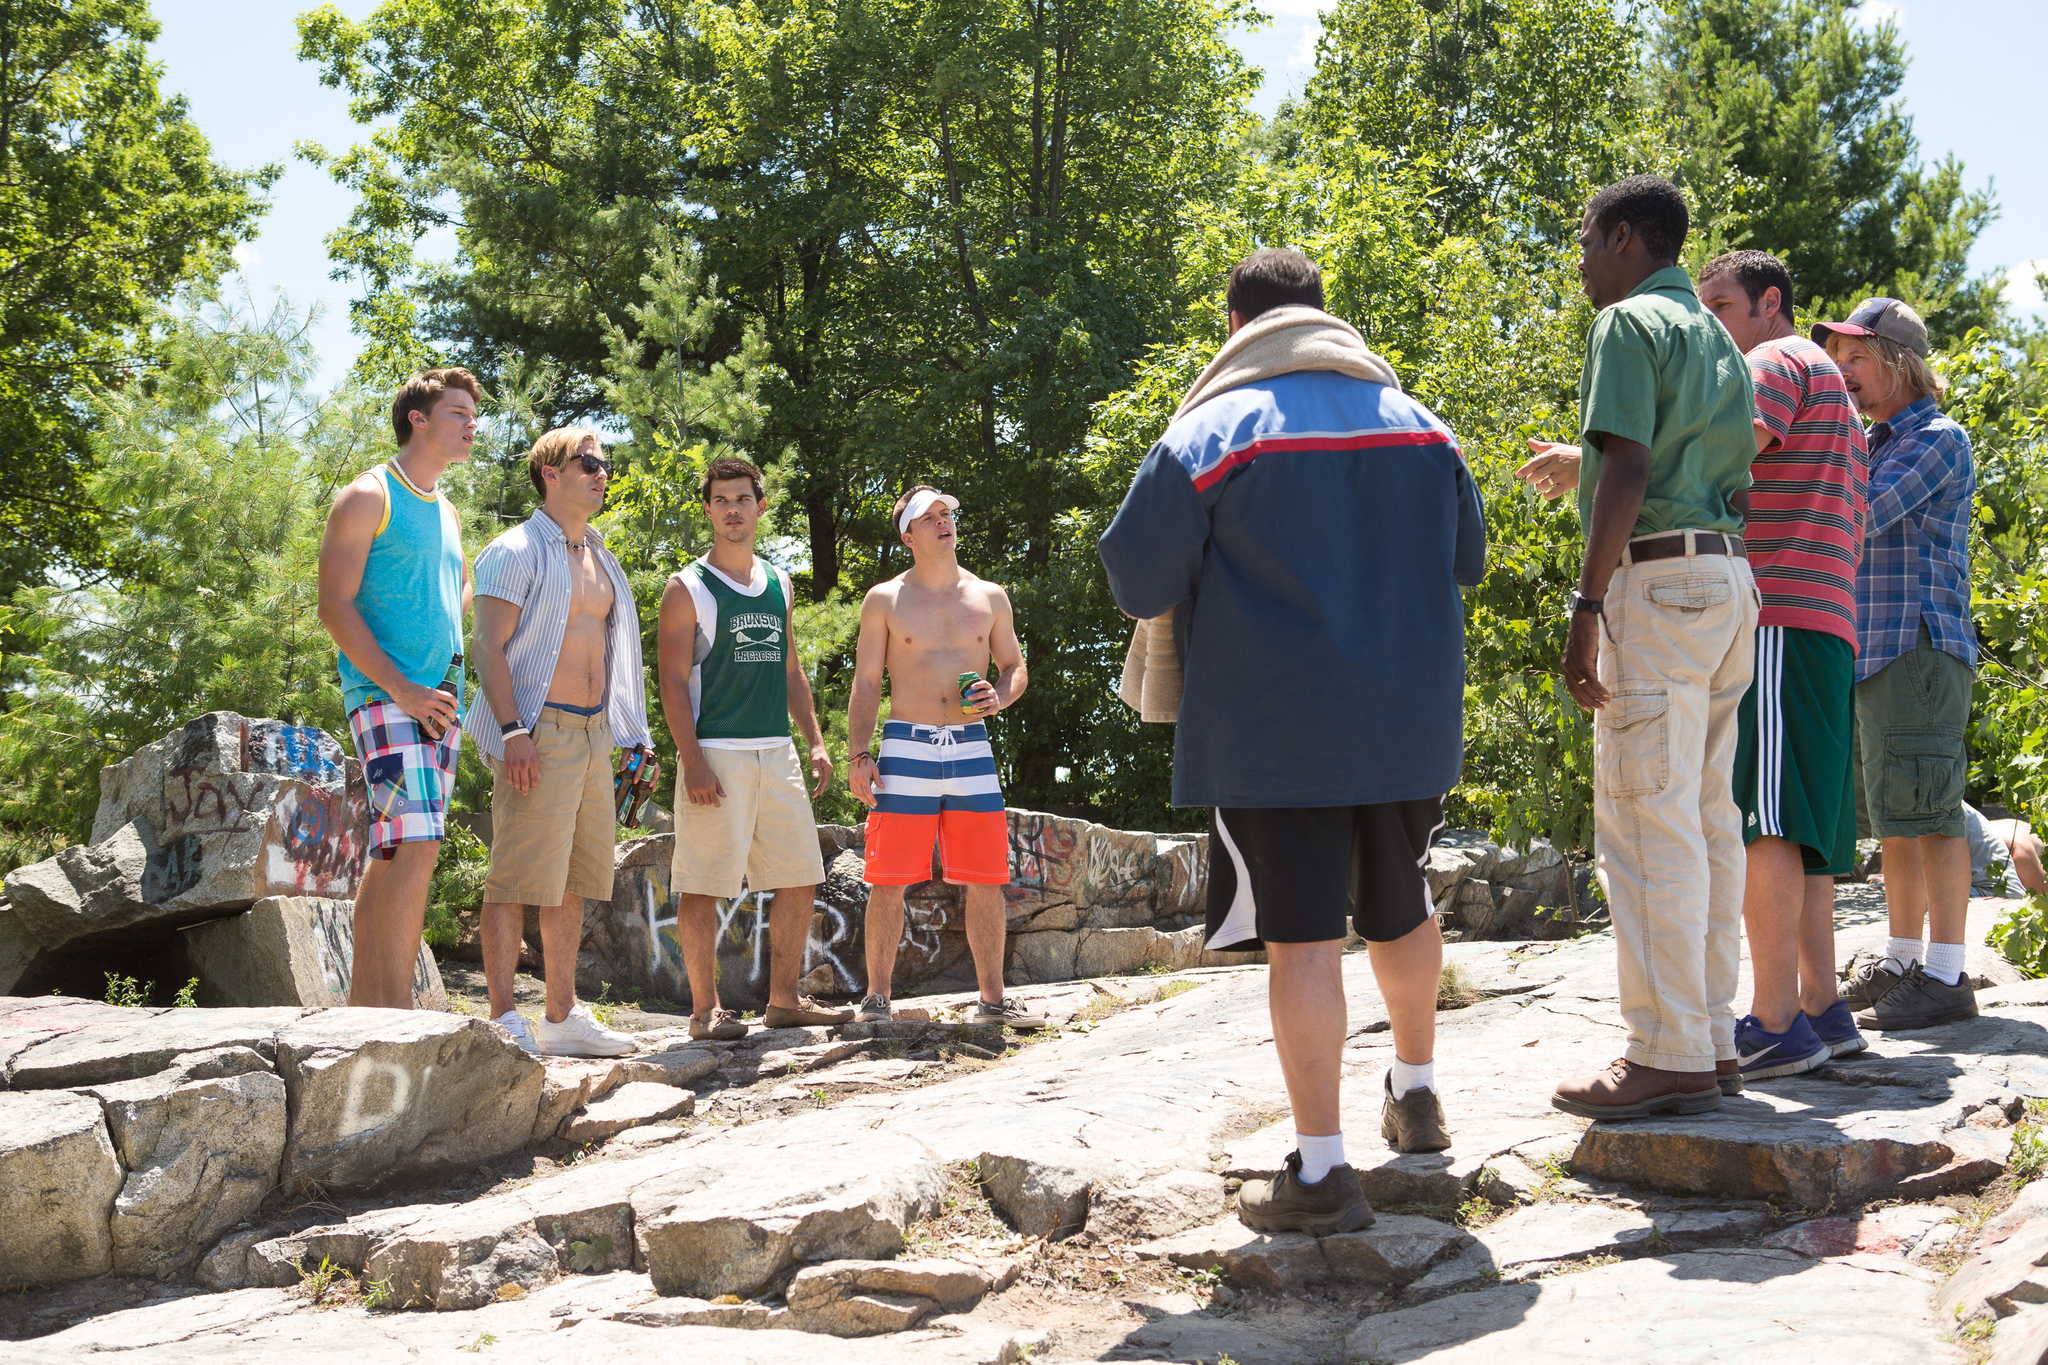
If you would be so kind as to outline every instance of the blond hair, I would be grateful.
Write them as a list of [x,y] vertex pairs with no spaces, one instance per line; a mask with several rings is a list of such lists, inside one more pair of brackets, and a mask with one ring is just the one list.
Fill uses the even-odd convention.
[[586,439],[597,441],[601,452],[602,440],[594,430],[581,426],[564,426],[549,431],[536,440],[528,455],[529,475],[541,499],[545,501],[546,485],[540,470],[550,467],[559,468],[575,455]]
[[1838,343],[1853,343],[1863,346],[1884,368],[1891,380],[1885,398],[1890,399],[1904,390],[1910,395],[1908,401],[1926,397],[1942,398],[1948,386],[1947,380],[1932,368],[1928,360],[1906,346],[1873,333],[1854,336],[1830,332],[1826,349],[1831,357],[1840,360],[1835,351]]

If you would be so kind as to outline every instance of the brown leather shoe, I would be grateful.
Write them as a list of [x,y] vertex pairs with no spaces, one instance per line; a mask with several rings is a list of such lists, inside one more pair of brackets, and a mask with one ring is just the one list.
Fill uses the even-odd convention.
[[1722,1098],[1716,1071],[1678,1072],[1649,1067],[1618,1058],[1606,1071],[1560,1083],[1552,1098],[1553,1106],[1565,1112],[1594,1119],[1617,1120],[1644,1118],[1662,1112],[1696,1114],[1720,1109]]
[[1740,1071],[1740,1063],[1735,1058],[1716,1062],[1716,1078],[1721,1094],[1725,1097],[1741,1094],[1745,1088],[1745,1081]]
[[771,1004],[764,1010],[763,1021],[765,1027],[771,1030],[807,1026],[833,1026],[853,1021],[855,1011],[852,1007],[837,1007],[828,1005],[810,996],[799,996],[796,1007],[784,1007]]

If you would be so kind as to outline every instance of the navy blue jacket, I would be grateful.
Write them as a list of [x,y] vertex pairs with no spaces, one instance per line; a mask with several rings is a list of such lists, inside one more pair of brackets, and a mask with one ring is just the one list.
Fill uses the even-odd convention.
[[1116,602],[1133,616],[1149,619],[1185,602],[1175,621],[1185,676],[1171,795],[1175,806],[1310,807],[1366,804],[1442,796],[1458,783],[1462,762],[1464,639],[1461,585],[1476,585],[1484,575],[1485,533],[1481,500],[1452,432],[1422,404],[1389,387],[1329,372],[1303,371],[1227,391],[1175,422],[1147,456],[1099,548]]

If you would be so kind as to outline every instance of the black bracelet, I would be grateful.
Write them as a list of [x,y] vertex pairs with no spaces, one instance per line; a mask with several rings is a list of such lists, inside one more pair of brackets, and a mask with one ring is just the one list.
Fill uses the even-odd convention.
[[525,728],[523,721],[516,719],[509,722],[501,722],[501,736],[509,735],[512,731]]
[[868,750],[856,755],[850,760],[850,766],[858,763],[862,761],[870,761],[874,760],[874,755],[872,750]]

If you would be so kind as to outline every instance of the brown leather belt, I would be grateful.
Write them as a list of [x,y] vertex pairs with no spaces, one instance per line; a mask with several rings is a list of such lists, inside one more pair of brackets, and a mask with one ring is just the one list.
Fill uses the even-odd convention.
[[[1678,531],[1632,542],[1627,547],[1622,563],[1626,564],[1685,557],[1687,532]],[[1746,549],[1741,537],[1694,530],[1692,534],[1695,555],[1727,555],[1746,559]]]

